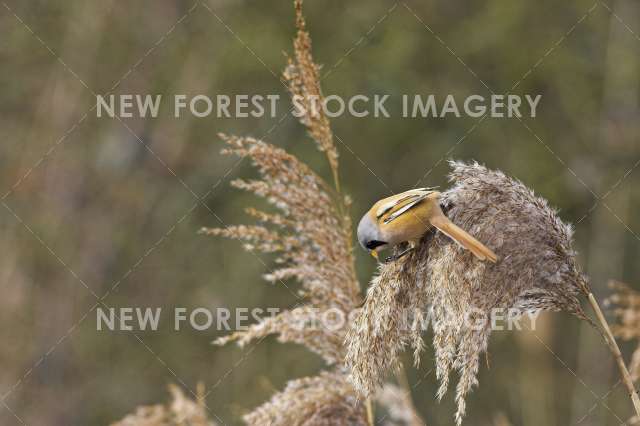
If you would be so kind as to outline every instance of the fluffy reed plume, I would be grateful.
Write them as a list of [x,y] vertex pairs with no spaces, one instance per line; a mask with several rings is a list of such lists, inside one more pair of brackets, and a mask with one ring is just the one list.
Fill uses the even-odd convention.
[[334,143],[329,121],[321,107],[323,99],[319,75],[320,66],[313,61],[311,46],[311,37],[306,29],[306,25],[302,10],[302,0],[294,0],[296,19],[297,35],[294,41],[294,58],[288,58],[288,63],[283,75],[287,83],[292,97],[296,99],[296,104],[301,106],[300,122],[307,127],[310,135],[321,151],[325,152],[332,171],[334,182],[339,192],[338,169],[338,152]]
[[609,282],[609,287],[615,292],[605,302],[607,306],[611,306],[614,317],[616,322],[612,325],[611,330],[614,335],[625,341],[636,341],[637,346],[633,354],[629,365],[629,369],[632,379],[636,382],[640,377],[640,293],[632,289],[626,284],[613,280]]
[[285,311],[275,317],[266,319],[241,332],[219,339],[216,343],[223,344],[236,339],[242,346],[252,340],[271,334],[278,334],[281,341],[300,343],[319,354],[330,364],[340,362],[344,355],[343,341],[344,329],[333,331],[318,326],[312,327],[307,325],[327,313],[341,312],[345,319],[360,302],[359,285],[355,279],[354,264],[350,246],[351,230],[346,221],[339,215],[335,200],[330,194],[330,189],[312,170],[293,156],[281,149],[251,138],[223,137],[230,147],[223,152],[250,157],[260,173],[261,179],[252,181],[236,180],[231,183],[234,187],[250,191],[264,198],[281,212],[271,213],[248,210],[263,223],[249,226],[244,225],[210,229],[204,228],[202,232],[211,235],[219,235],[244,241],[246,249],[278,254],[276,261],[279,267],[265,276],[268,281],[279,282],[292,278],[297,279],[302,285],[301,296],[307,301],[304,305],[292,311]]
[[363,404],[359,403],[352,387],[346,379],[346,375],[334,372],[321,372],[318,376],[293,380],[289,382],[284,390],[274,395],[270,401],[243,417],[245,423],[253,425],[293,425],[316,426],[349,425],[358,426],[367,424],[366,415]]
[[290,381],[284,390],[274,395],[270,400],[242,418],[249,425],[364,425],[373,421],[372,410],[360,400],[344,369],[346,326],[331,331],[317,322],[327,314],[338,315],[346,320],[362,301],[359,286],[356,279],[352,245],[352,226],[347,214],[348,200],[341,195],[338,177],[338,156],[328,120],[313,104],[313,99],[322,102],[317,66],[311,56],[311,39],[305,28],[300,1],[295,1],[297,36],[294,42],[294,57],[289,61],[284,74],[291,92],[304,107],[301,121],[321,151],[325,152],[332,172],[335,187],[331,188],[305,164],[283,150],[255,139],[220,135],[229,147],[222,152],[250,158],[261,176],[258,180],[234,180],[232,186],[252,192],[268,201],[278,212],[265,212],[250,208],[246,212],[258,220],[257,225],[241,225],[201,230],[205,234],[226,237],[243,241],[246,249],[277,254],[277,268],[264,276],[273,283],[293,279],[300,283],[300,306],[259,322],[248,329],[217,340],[217,345],[235,341],[241,346],[253,340],[275,333],[281,342],[296,342],[322,356],[331,369],[316,376]]
[[244,241],[246,249],[278,254],[276,263],[279,267],[264,277],[273,283],[293,278],[301,284],[301,306],[262,320],[243,331],[219,339],[214,343],[221,344],[236,341],[242,346],[250,341],[276,333],[280,342],[296,342],[321,355],[328,365],[334,365],[333,369],[318,376],[291,381],[284,390],[246,416],[243,420],[252,425],[304,425],[365,424],[364,408],[343,370],[345,327],[332,330],[318,324],[318,319],[327,314],[342,313],[345,320],[360,302],[359,284],[355,279],[354,264],[350,246],[351,236],[350,222],[340,216],[335,198],[325,183],[304,164],[283,150],[255,139],[222,136],[230,147],[223,152],[250,157],[260,173],[261,179],[252,181],[238,180],[231,183],[234,187],[251,191],[264,198],[277,209],[280,213],[262,212],[251,208],[247,211],[262,223],[248,226],[242,225],[223,228],[203,229],[203,233],[223,236]]
[[206,412],[206,408],[203,403],[204,397],[204,386],[198,385],[198,402],[195,402],[185,396],[183,392],[178,386],[170,385],[169,390],[172,396],[172,401],[164,405],[142,406],[137,408],[135,413],[128,415],[118,422],[112,424],[112,426],[217,426],[216,422],[209,420]]
[[[424,345],[421,336],[421,330],[416,326],[420,321],[415,324],[408,324],[409,314],[416,313],[419,317],[427,301],[426,282],[412,279],[410,274],[405,273],[402,262],[394,262],[379,266],[379,274],[374,277],[368,290],[366,300],[352,328],[347,337],[348,347],[346,362],[351,371],[351,379],[358,390],[366,396],[373,395],[385,379],[384,371],[400,369],[399,356],[409,344],[414,348],[416,364]],[[427,265],[415,263],[417,268],[423,269]]]
[[489,316],[493,308],[513,308],[531,312],[542,310],[565,311],[587,320],[578,300],[578,294],[590,294],[585,279],[581,273],[571,246],[572,227],[563,223],[543,199],[539,198],[521,183],[497,171],[491,171],[480,165],[451,162],[453,187],[442,194],[442,207],[450,219],[467,230],[499,255],[500,261],[496,264],[477,261],[471,254],[440,233],[430,232],[424,236],[417,250],[398,261],[382,265],[369,290],[362,310],[347,338],[349,345],[346,361],[352,372],[351,379],[358,390],[367,396],[374,391],[382,379],[385,371],[397,365],[399,353],[408,345],[414,348],[416,360],[423,346],[419,329],[427,317],[432,325],[437,377],[441,381],[437,397],[442,398],[447,391],[450,371],[455,370],[460,374],[456,390],[457,411],[454,419],[460,425],[465,414],[465,396],[476,385],[480,356],[486,349],[491,330]]
[[384,426],[422,426],[426,424],[420,417],[418,413],[416,412],[411,399],[411,395],[407,390],[393,384],[387,383],[379,390],[376,396],[376,400],[382,408],[386,410],[387,414],[381,421]]

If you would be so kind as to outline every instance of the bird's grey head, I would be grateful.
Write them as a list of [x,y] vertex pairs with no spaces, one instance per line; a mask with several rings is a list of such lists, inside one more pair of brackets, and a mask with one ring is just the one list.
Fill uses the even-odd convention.
[[377,249],[387,244],[381,237],[378,228],[368,212],[362,218],[359,223],[357,230],[357,235],[359,243],[365,250],[372,251]]

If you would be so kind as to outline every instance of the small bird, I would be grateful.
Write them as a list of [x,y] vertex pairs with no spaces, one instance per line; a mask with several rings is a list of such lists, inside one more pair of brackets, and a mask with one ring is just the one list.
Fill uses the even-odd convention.
[[394,257],[387,260],[397,260],[415,248],[423,235],[429,230],[434,227],[465,248],[469,250],[480,260],[488,260],[494,263],[498,260],[496,254],[472,236],[449,220],[442,211],[439,201],[441,193],[430,188],[417,188],[379,200],[360,220],[357,231],[358,239],[361,246],[370,252],[372,256],[378,259],[378,251],[407,241],[410,245],[406,250]]

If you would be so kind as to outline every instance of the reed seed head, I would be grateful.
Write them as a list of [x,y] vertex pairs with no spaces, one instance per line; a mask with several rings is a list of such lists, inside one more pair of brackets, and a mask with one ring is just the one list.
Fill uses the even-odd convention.
[[449,218],[497,253],[500,259],[496,264],[478,261],[473,255],[442,234],[433,230],[425,234],[416,250],[397,261],[381,265],[378,275],[373,279],[360,314],[347,338],[348,348],[346,359],[354,386],[364,395],[371,395],[383,380],[385,371],[397,366],[399,353],[407,346],[412,346],[416,359],[423,347],[420,326],[427,317],[434,333],[433,342],[437,376],[441,384],[436,396],[441,399],[448,389],[450,371],[457,370],[459,378],[456,388],[456,423],[460,425],[466,412],[465,397],[477,383],[480,355],[486,351],[492,323],[487,320],[494,308],[513,309],[532,312],[541,310],[564,311],[586,320],[578,296],[589,292],[584,275],[580,272],[571,243],[572,228],[560,220],[548,203],[518,181],[498,171],[492,171],[476,163],[468,164],[452,161],[450,179],[454,185],[442,193],[441,206]]
[[204,404],[204,385],[198,384],[197,402],[187,397],[179,386],[173,385],[168,386],[173,400],[165,405],[142,406],[138,407],[134,413],[111,425],[112,426],[182,426],[186,425],[195,426],[217,426],[217,423],[209,419],[206,406]]

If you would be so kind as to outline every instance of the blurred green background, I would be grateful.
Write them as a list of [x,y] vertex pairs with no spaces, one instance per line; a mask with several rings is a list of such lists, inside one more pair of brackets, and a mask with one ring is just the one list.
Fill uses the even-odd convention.
[[[242,413],[267,399],[290,378],[314,374],[323,362],[300,346],[278,344],[273,337],[247,349],[210,346],[218,332],[172,331],[172,307],[291,307],[297,301],[287,289],[262,282],[265,266],[236,243],[197,235],[199,227],[221,225],[212,212],[227,224],[247,222],[243,207],[254,202],[251,196],[228,188],[230,179],[255,175],[248,162],[219,155],[218,132],[255,136],[289,150],[330,180],[328,165],[294,118],[284,117],[287,93],[278,78],[294,35],[292,2],[225,1],[4,1],[0,5],[0,147],[2,207],[0,211],[0,311],[2,344],[0,350],[1,424],[89,425],[113,422],[140,405],[167,400],[165,384],[173,382],[193,388],[201,380],[210,391],[206,404],[226,424],[237,424]],[[402,94],[491,95],[483,83],[497,93],[512,93],[542,95],[536,119],[446,118],[409,119],[392,112],[392,118],[335,118],[332,122],[340,152],[342,183],[354,201],[351,213],[355,221],[377,198],[412,187],[430,170],[422,185],[446,185],[447,159],[475,160],[515,176],[559,208],[561,218],[576,225],[576,250],[599,298],[607,296],[606,281],[612,277],[640,287],[640,216],[638,118],[640,70],[640,4],[630,0],[526,1],[522,0],[369,2],[308,0],[304,6],[317,60],[329,74],[322,82],[325,95],[389,94],[397,101]],[[489,425],[500,411],[515,425],[615,425],[631,416],[631,404],[617,378],[612,359],[593,330],[565,314],[544,314],[536,333],[494,333],[490,348],[491,365],[480,370],[480,386],[469,398],[468,425]],[[174,118],[170,108],[162,108],[159,118],[96,118],[94,94],[162,94],[167,100],[176,94],[280,94],[278,118]],[[110,307],[162,307],[165,313],[158,333],[96,332],[95,300],[114,288],[103,301]],[[453,404],[451,392],[439,405],[434,399],[436,385],[429,349],[419,370],[408,370],[417,407],[430,425],[452,425]],[[373,260],[357,251],[359,277],[364,287],[374,270]],[[195,199],[213,188],[204,207]],[[628,358],[631,345],[622,345]]]

